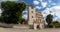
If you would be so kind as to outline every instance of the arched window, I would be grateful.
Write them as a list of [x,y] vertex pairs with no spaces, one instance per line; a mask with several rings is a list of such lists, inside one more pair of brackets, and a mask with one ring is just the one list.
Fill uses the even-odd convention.
[[32,17],[33,19],[33,16]]
[[32,12],[33,14],[33,11]]

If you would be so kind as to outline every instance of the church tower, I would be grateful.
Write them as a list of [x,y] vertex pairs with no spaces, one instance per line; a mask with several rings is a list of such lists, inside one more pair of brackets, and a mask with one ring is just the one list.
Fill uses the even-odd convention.
[[28,24],[31,28],[33,25],[33,24],[35,17],[35,7],[31,6],[28,6]]

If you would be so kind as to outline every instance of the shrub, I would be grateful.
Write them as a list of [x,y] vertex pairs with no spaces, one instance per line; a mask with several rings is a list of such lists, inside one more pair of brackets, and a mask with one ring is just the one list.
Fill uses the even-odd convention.
[[48,27],[49,28],[53,28],[53,24],[49,24]]

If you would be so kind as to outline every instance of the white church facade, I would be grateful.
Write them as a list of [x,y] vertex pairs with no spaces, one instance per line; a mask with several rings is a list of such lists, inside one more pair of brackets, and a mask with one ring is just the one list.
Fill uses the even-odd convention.
[[42,14],[39,10],[39,12],[35,12],[35,7],[31,6],[28,6],[27,10],[28,8],[28,24],[30,28],[38,29],[37,28],[38,25],[40,29],[43,29],[44,27],[44,19]]

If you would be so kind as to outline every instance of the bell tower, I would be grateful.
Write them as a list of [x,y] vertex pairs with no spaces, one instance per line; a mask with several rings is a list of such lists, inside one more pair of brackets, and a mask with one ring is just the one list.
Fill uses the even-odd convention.
[[33,25],[33,24],[35,17],[35,7],[33,6],[28,6],[28,24],[30,27],[30,29]]

